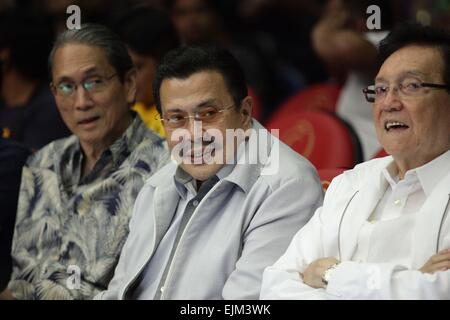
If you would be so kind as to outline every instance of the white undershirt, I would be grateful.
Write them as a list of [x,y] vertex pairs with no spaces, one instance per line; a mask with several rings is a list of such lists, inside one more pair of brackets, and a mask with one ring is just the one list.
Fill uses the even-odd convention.
[[437,158],[423,166],[406,172],[404,179],[399,181],[398,174],[398,169],[394,161],[382,171],[380,176],[382,188],[385,188],[385,192],[369,219],[363,224],[358,236],[358,245],[351,261],[376,263],[389,261],[409,268],[412,261],[412,247],[413,231],[417,214],[440,180],[450,169],[450,150]]

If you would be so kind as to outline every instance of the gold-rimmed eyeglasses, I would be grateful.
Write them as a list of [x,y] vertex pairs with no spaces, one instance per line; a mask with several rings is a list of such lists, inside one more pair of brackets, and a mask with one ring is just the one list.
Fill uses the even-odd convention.
[[193,115],[189,115],[188,113],[180,111],[170,111],[164,114],[162,117],[158,114],[156,118],[162,121],[166,127],[173,129],[185,127],[190,118],[192,118],[196,121],[200,121],[204,125],[216,123],[221,120],[224,112],[233,108],[235,108],[235,104],[233,104],[224,108],[220,108],[215,106],[205,106],[196,111]]

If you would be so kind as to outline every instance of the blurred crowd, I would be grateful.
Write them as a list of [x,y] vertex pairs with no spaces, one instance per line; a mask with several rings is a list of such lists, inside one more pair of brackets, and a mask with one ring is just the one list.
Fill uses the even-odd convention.
[[[320,53],[314,48],[312,38],[314,28],[334,3],[343,2],[348,9],[349,17],[345,22],[345,28],[365,32],[366,6],[377,3],[381,8],[383,29],[388,30],[396,23],[408,20],[417,20],[435,25],[444,26],[449,25],[449,1],[367,1],[247,0],[243,1],[229,0],[95,0],[61,1],[39,0],[2,0],[0,4],[1,23],[0,32],[0,54],[2,66],[1,80],[2,84],[0,122],[3,129],[2,135],[8,137],[14,134],[13,129],[4,122],[19,121],[17,112],[5,114],[4,109],[14,105],[24,105],[37,92],[36,88],[41,81],[46,87],[46,55],[55,35],[66,28],[66,21],[69,16],[66,12],[68,5],[75,4],[81,7],[81,22],[96,22],[110,26],[120,26],[120,22],[130,9],[137,6],[153,6],[168,12],[181,43],[211,42],[227,48],[236,56],[243,66],[250,86],[261,102],[260,120],[268,119],[281,103],[297,92],[315,83],[330,81],[344,83],[350,71],[344,63],[330,63],[320,57]],[[48,135],[57,138],[65,133],[63,125],[56,125]],[[37,148],[43,146],[51,137],[43,137],[44,141],[30,141],[30,147]],[[143,43],[147,40],[144,35],[135,35],[135,39]],[[58,114],[50,115],[55,123],[59,121]],[[15,81],[11,80],[11,70],[16,70]],[[19,94],[14,94],[13,89],[22,87]],[[45,101],[41,103],[48,106],[49,102]],[[40,121],[33,118],[33,122]]]

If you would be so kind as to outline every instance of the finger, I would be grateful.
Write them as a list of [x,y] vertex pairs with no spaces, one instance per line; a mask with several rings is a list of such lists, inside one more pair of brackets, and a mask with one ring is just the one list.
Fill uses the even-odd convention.
[[442,250],[441,251],[437,253],[439,254],[443,254],[450,253],[450,248]]
[[426,273],[433,273],[439,271],[445,271],[449,269],[450,269],[450,261],[446,261],[442,262],[439,263],[435,264],[434,264],[428,267]]
[[440,253],[431,257],[431,259],[430,259],[433,264],[442,262],[443,261],[450,260],[450,253]]

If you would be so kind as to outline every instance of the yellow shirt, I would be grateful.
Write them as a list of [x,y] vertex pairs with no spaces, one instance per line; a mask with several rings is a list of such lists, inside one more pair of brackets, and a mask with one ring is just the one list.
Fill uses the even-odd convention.
[[148,128],[152,130],[164,138],[166,136],[164,128],[161,122],[158,118],[159,113],[158,112],[155,105],[154,105],[149,108],[148,108],[143,104],[144,103],[136,102],[132,109],[138,113],[142,120]]

